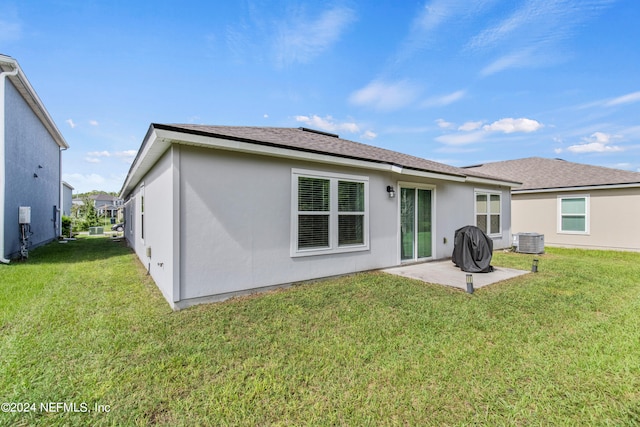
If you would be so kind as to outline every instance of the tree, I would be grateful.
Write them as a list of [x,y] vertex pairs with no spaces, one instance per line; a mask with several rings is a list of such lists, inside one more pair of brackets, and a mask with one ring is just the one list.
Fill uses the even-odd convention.
[[84,196],[82,199],[85,207],[85,221],[86,227],[90,227],[97,226],[100,224],[95,206],[92,200],[88,196]]

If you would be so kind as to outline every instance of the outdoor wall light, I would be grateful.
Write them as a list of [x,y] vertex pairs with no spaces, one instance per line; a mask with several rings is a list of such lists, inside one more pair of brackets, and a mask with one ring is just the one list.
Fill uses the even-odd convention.
[[473,275],[471,274],[466,274],[466,279],[467,293],[472,294],[473,294],[474,290],[473,281]]
[[387,186],[387,191],[390,199],[395,197],[395,191],[393,187],[394,186]]
[[531,271],[535,273],[539,272],[538,271],[538,259],[533,259]]

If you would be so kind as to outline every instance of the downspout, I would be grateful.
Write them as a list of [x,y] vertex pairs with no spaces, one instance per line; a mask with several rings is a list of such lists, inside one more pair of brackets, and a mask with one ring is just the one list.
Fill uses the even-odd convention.
[[58,216],[57,231],[57,237],[62,236],[62,217],[64,212],[63,201],[63,194],[64,194],[62,182],[62,152],[67,149],[63,148],[59,148],[59,173],[58,178],[59,184],[58,188],[59,194],[58,213],[57,218]]
[[13,71],[4,72],[0,72],[0,178],[2,178],[2,185],[0,185],[0,263],[8,264],[10,260],[4,258],[5,248],[5,194],[6,178],[5,149],[5,87],[6,77],[18,75],[19,69],[16,64],[7,64],[15,67]]

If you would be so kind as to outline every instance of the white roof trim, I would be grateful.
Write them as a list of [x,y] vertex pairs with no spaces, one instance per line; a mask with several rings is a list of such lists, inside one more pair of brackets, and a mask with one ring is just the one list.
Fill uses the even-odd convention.
[[499,185],[506,186],[511,188],[520,186],[521,184],[518,182],[504,180],[485,178],[474,176],[467,176],[466,181],[472,183],[478,184]]
[[17,76],[9,76],[8,78],[13,84],[43,124],[60,148],[68,149],[69,146],[62,135],[40,99],[23,72],[17,61],[10,57],[4,55],[0,55],[0,66],[10,67],[18,70]]
[[551,188],[537,189],[526,189],[520,190],[516,189],[512,190],[512,193],[517,194],[545,193],[568,192],[598,190],[616,189],[635,188],[640,188],[640,183],[627,183],[625,184],[610,184],[596,185],[586,186],[564,187]]

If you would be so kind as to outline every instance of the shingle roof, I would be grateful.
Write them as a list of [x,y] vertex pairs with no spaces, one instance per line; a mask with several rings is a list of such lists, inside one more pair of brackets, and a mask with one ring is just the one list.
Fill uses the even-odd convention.
[[481,172],[500,177],[504,179],[520,181],[523,185],[513,190],[515,193],[519,191],[599,186],[607,186],[625,184],[640,184],[640,172],[635,172],[603,167],[570,162],[559,159],[552,159],[536,157],[490,163],[466,167],[465,170]]
[[212,126],[185,124],[172,124],[168,125],[152,124],[155,128],[223,138],[315,153],[331,155],[353,159],[364,160],[395,165],[405,168],[438,173],[461,177],[470,176],[494,180],[502,180],[481,171],[468,170],[405,154],[340,138],[336,135],[300,128]]

